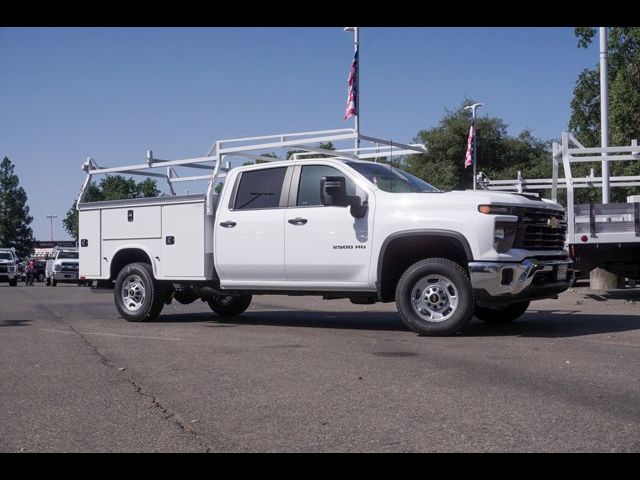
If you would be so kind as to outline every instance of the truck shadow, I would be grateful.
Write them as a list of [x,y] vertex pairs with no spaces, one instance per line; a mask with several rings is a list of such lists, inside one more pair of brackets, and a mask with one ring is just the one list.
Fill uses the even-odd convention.
[[[395,312],[364,312],[320,311],[316,312],[287,310],[277,311],[266,311],[252,310],[238,317],[219,317],[206,313],[163,315],[158,318],[157,322],[194,322],[209,323],[213,326],[264,326],[383,331],[411,331],[404,326]],[[513,323],[506,325],[491,325],[474,318],[461,335],[467,337],[513,336],[553,338],[570,337],[640,330],[640,315],[602,315],[586,314],[573,310],[532,310]]]

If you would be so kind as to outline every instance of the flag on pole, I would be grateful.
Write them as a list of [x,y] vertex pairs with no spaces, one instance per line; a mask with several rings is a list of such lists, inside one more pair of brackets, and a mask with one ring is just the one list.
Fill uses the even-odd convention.
[[345,120],[347,120],[354,116],[358,115],[357,100],[357,84],[356,79],[357,73],[358,51],[355,51],[354,58],[352,63],[348,80],[348,96],[347,100],[345,116]]
[[468,142],[465,159],[464,167],[467,168],[473,164],[473,140],[476,133],[475,128],[475,122],[472,122],[470,129],[468,138]]

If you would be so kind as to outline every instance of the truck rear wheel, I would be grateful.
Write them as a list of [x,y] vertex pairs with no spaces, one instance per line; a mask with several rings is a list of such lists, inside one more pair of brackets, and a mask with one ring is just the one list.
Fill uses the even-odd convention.
[[234,296],[228,295],[230,296],[217,296],[209,300],[208,299],[208,304],[213,311],[218,315],[223,316],[236,316],[242,314],[249,306],[252,300],[252,295],[244,295]]
[[491,324],[506,324],[512,322],[523,315],[529,307],[530,302],[526,301],[512,304],[506,307],[498,308],[480,307],[476,306],[474,313],[476,317],[485,322]]
[[155,320],[159,315],[164,305],[163,290],[160,284],[154,279],[151,266],[146,263],[131,263],[123,268],[119,273],[116,279],[114,290],[115,303],[119,313],[126,320],[130,322],[142,322]]
[[17,286],[17,277],[13,277],[15,278],[9,280],[9,286]]
[[467,272],[459,265],[447,259],[441,258],[430,258],[416,263],[409,267],[399,280],[396,290],[396,303],[400,317],[404,324],[412,330],[421,335],[450,335],[463,329],[472,318],[474,305],[473,292]]

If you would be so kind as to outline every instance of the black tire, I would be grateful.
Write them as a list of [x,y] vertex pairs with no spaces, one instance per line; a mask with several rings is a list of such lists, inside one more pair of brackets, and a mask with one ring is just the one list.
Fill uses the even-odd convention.
[[17,277],[13,278],[15,279],[10,279],[9,282],[9,286],[17,286]]
[[207,301],[210,308],[219,316],[236,316],[242,314],[249,306],[252,300],[252,295],[240,295],[238,296],[225,296],[215,297]]
[[142,322],[155,320],[162,311],[164,304],[164,290],[159,282],[154,278],[151,265],[144,263],[132,263],[125,266],[119,273],[116,279],[114,290],[114,297],[117,310],[124,319],[130,322]]
[[507,324],[512,322],[522,316],[528,308],[530,303],[528,300],[524,302],[515,303],[506,307],[498,308],[480,307],[476,306],[474,314],[478,319],[490,324]]
[[444,335],[450,335],[463,330],[473,316],[474,299],[472,287],[466,270],[456,263],[444,258],[430,258],[418,262],[410,266],[401,277],[396,288],[396,305],[401,319],[406,326],[418,334],[431,336]]
[[38,274],[37,279],[38,282],[43,282],[45,277],[43,273],[39,273],[41,274]]
[[57,280],[53,279],[51,279],[51,286],[56,287],[57,285]]
[[45,284],[46,286],[50,286],[51,284],[51,280],[50,278],[46,278],[45,280]]

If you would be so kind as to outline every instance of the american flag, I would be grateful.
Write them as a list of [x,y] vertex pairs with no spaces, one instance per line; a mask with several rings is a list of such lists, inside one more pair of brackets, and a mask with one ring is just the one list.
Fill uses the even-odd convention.
[[348,80],[349,89],[348,90],[348,97],[346,107],[345,120],[347,120],[353,116],[358,115],[357,101],[356,78],[357,73],[358,51],[356,50],[353,61],[352,63]]
[[468,138],[468,142],[465,159],[464,167],[467,168],[473,164],[473,140],[476,132],[475,129],[475,121],[471,125]]

